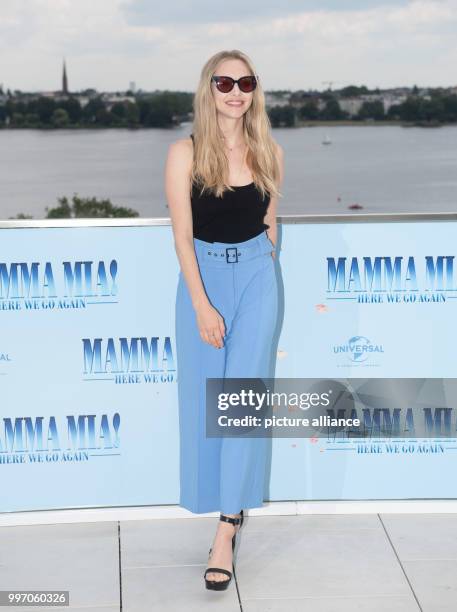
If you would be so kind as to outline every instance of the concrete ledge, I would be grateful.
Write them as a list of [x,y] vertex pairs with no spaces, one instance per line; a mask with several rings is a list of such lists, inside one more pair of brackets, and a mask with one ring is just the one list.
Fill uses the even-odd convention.
[[[436,499],[438,500],[346,500],[342,501],[334,500],[268,502],[261,508],[247,510],[247,516],[264,516],[318,514],[385,514],[389,513],[404,514],[457,513],[457,500]],[[0,513],[0,526],[71,523],[165,519],[189,519],[211,517],[216,517],[219,513],[194,514],[176,505],[159,506],[100,508],[85,508],[54,510]]]

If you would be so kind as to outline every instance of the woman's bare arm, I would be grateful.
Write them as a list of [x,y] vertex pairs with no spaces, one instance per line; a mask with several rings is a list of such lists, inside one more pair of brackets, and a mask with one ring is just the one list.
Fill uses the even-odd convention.
[[171,217],[175,248],[181,269],[188,288],[192,303],[196,312],[200,333],[203,340],[219,348],[223,345],[222,338],[225,334],[225,327],[220,313],[211,305],[205,290],[200,273],[194,247],[193,236],[192,211],[189,191],[191,170],[193,158],[192,142],[184,139],[176,141],[169,146],[165,170],[165,191]]
[[[278,196],[272,196],[268,208],[266,216],[265,214],[264,223],[269,224],[269,229],[266,231],[269,238],[275,246],[277,241],[277,223],[276,219],[277,213],[277,208]],[[276,143],[277,153],[280,171],[279,187],[281,186],[284,178],[284,152],[282,147]],[[272,256],[275,257],[275,252],[272,252]]]
[[185,141],[181,140],[171,144],[169,147],[165,170],[165,190],[173,228],[174,244],[180,266],[188,286],[194,308],[208,300],[199,272],[194,248],[191,206],[189,192],[189,185],[192,160],[192,152]]

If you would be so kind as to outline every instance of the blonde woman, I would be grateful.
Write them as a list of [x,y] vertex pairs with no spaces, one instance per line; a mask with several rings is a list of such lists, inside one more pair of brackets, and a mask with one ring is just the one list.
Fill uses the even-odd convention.
[[173,227],[174,243],[180,267],[176,298],[176,334],[180,439],[180,505],[195,513],[221,512],[204,577],[207,589],[226,590],[232,576],[235,536],[243,521],[243,509],[262,506],[266,463],[266,438],[226,437],[206,437],[206,378],[268,378],[278,305],[276,272],[274,262],[277,236],[276,211],[283,174],[283,150],[273,139],[261,85],[251,60],[240,50],[215,53],[204,65],[194,100],[194,122],[191,136],[170,144],[165,171],[165,188]]

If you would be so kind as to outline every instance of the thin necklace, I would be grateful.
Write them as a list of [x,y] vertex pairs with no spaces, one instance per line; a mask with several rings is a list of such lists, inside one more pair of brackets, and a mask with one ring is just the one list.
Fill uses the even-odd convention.
[[234,147],[229,147],[227,144],[226,147],[231,151],[235,150],[234,149],[239,147],[243,145],[245,143],[241,143],[237,145],[232,146]]
[[[224,145],[231,151],[232,151],[236,148],[240,146],[242,146],[246,143],[242,142],[237,144],[232,147],[228,146],[224,141]],[[225,137],[223,137],[223,138],[225,142]]]

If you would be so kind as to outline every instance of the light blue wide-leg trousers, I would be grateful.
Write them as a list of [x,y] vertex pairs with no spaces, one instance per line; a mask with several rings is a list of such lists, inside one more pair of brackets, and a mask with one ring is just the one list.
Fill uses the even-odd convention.
[[180,505],[195,513],[218,512],[234,514],[243,509],[262,506],[265,483],[268,438],[259,437],[206,437],[206,378],[263,378],[272,376],[269,370],[272,360],[272,343],[278,312],[278,288],[274,261],[271,252],[276,249],[265,232],[247,241],[236,243],[207,242],[194,238],[194,246],[201,277],[208,298],[224,319],[226,334],[223,347],[219,349],[203,341],[199,332],[195,313],[184,276],[180,270],[176,296],[175,314],[177,359],[180,444]]

